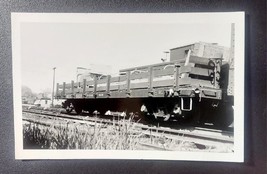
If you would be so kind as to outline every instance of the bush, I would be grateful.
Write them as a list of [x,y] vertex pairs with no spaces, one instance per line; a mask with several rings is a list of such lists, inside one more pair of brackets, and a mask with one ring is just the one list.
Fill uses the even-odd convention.
[[55,124],[49,127],[47,127],[37,124],[24,124],[23,128],[24,140],[24,148],[27,149],[90,149],[113,150],[134,150],[137,145],[141,135],[141,133],[134,130],[130,119],[128,120],[121,120],[122,122],[121,126],[114,125],[107,125],[99,124],[95,122],[95,125],[91,126],[87,124],[68,123],[64,124]]

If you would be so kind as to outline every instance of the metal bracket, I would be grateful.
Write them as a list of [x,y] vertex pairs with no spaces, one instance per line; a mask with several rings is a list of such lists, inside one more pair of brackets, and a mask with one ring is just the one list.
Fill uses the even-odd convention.
[[185,108],[184,105],[184,101],[182,97],[181,99],[181,110],[186,111],[191,111],[192,109],[192,98],[190,98],[189,108]]

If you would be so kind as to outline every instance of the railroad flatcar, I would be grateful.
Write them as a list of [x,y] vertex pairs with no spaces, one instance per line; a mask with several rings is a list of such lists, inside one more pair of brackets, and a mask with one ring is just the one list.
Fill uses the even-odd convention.
[[231,48],[226,48],[213,43],[207,43],[201,42],[176,48],[170,50],[170,61],[144,66],[134,67],[120,70],[120,75],[113,77],[109,75],[91,74],[90,80],[84,78],[81,82],[76,82],[57,84],[56,93],[55,97],[59,99],[66,99],[63,105],[67,112],[75,110],[78,115],[83,111],[87,111],[91,113],[109,114],[115,111],[126,114],[133,113],[143,119],[157,119],[166,121],[171,120],[190,120],[199,123],[204,123],[209,122],[216,125],[229,126],[233,120],[233,113],[234,95],[233,91],[234,57],[234,27],[232,24]]
[[191,54],[192,50],[188,49],[185,58],[146,66],[135,67],[127,69],[120,70],[120,75],[115,77],[108,76],[93,75],[93,80],[84,80],[80,82],[63,83],[62,85],[57,84],[56,94],[56,98],[61,99],[66,99],[62,106],[69,112],[74,109],[78,115],[84,110],[92,113],[96,111],[102,114],[110,113],[107,111],[118,111],[126,113],[137,113],[138,116],[153,119],[161,119],[166,121],[172,119],[192,119],[198,122],[204,122],[209,121],[215,124],[219,121],[219,124],[228,125],[232,119],[227,117],[232,117],[233,94],[228,91],[232,88],[232,83],[229,83],[230,69],[230,63],[223,61],[223,58],[208,58],[195,56]]

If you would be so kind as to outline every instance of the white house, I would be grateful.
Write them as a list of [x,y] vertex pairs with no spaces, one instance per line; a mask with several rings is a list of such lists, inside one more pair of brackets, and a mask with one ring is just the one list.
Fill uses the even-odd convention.
[[50,98],[40,98],[42,99],[37,99],[34,103],[35,106],[47,108],[51,107],[52,101]]

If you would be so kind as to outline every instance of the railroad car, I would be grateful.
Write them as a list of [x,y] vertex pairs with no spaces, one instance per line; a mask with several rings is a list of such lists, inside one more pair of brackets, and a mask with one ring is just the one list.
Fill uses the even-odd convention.
[[170,50],[170,61],[144,66],[134,67],[120,70],[120,75],[113,77],[109,75],[91,74],[91,80],[85,79],[79,82],[72,81],[69,83],[57,84],[56,93],[55,97],[59,99],[66,99],[63,105],[67,112],[75,110],[78,115],[83,111],[91,113],[99,113],[103,115],[112,115],[111,113],[117,112],[122,113],[121,116],[129,115],[131,113],[142,119],[153,120],[157,119],[167,121],[171,120],[182,121],[191,121],[199,123],[204,123],[209,122],[215,125],[228,126],[233,122],[233,107],[234,97],[233,88],[234,58],[233,39],[234,31],[232,26],[231,48],[225,48],[213,43],[205,43],[201,42]]

